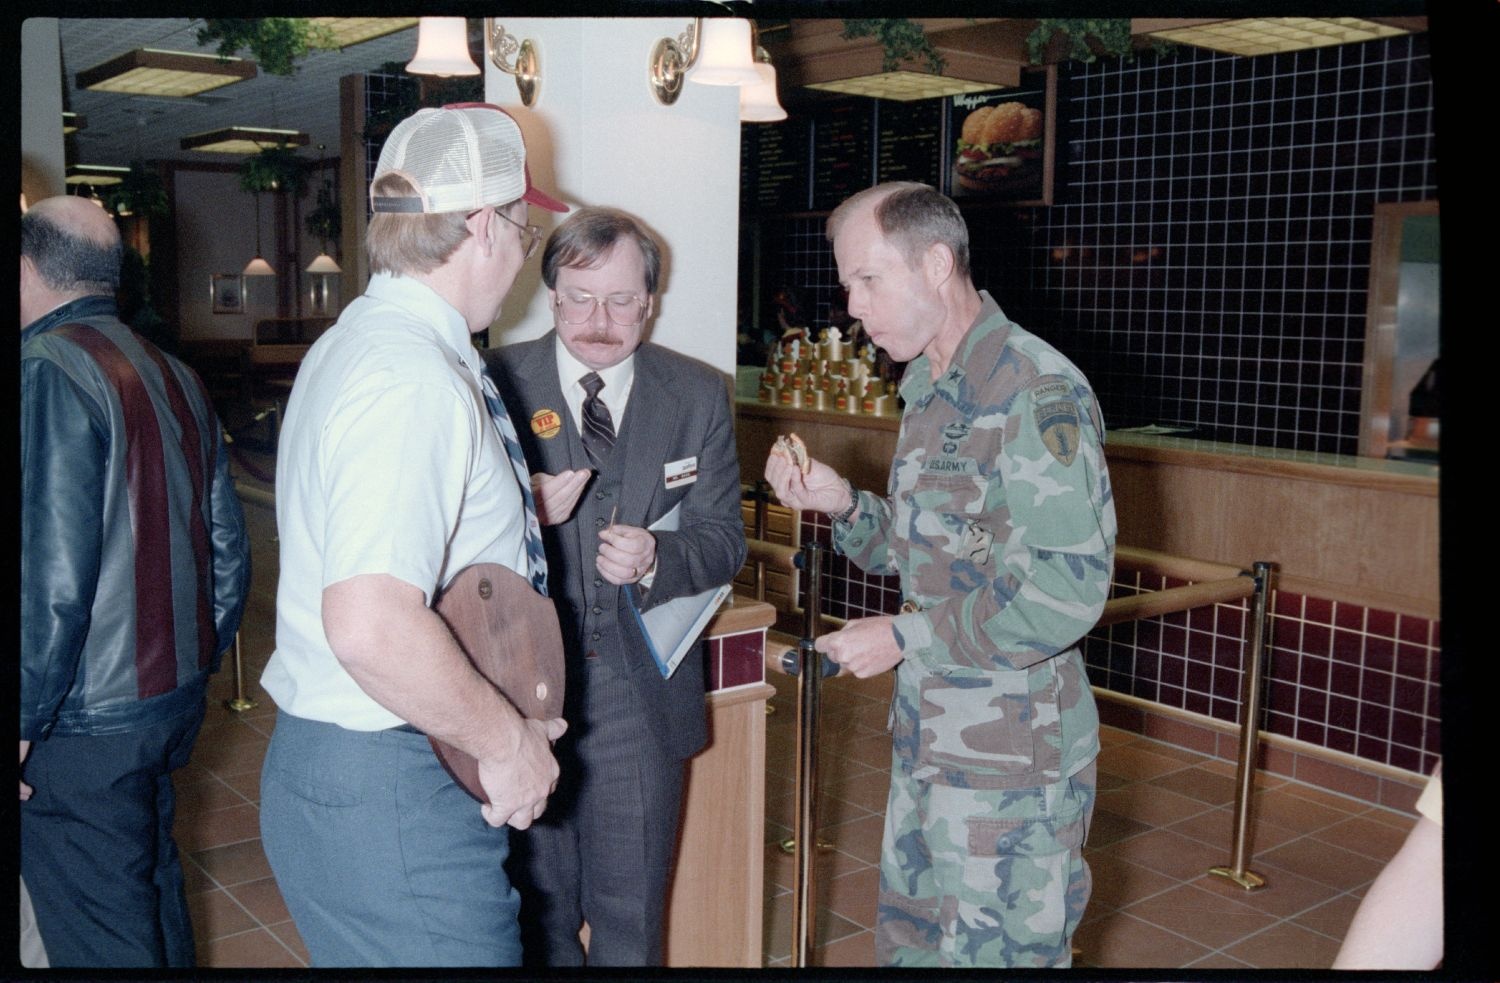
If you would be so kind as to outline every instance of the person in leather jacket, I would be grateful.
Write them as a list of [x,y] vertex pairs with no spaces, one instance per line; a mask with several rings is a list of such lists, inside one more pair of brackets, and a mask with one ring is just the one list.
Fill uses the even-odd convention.
[[41,200],[22,217],[21,296],[21,513],[20,831],[22,870],[51,967],[194,966],[194,947],[179,858],[172,836],[174,797],[171,773],[186,764],[205,713],[207,682],[239,628],[251,571],[245,520],[230,477],[223,433],[200,379],[188,367],[130,330],[118,318],[114,299],[122,255],[120,236],[108,214],[86,199],[66,196]]

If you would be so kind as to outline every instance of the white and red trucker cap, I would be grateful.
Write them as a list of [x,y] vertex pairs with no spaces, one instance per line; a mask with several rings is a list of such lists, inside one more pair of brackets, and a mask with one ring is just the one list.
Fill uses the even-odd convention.
[[430,213],[471,212],[488,205],[503,205],[521,199],[550,211],[567,212],[568,206],[531,185],[523,137],[515,119],[498,106],[485,103],[456,103],[437,108],[422,108],[393,128],[380,153],[375,178],[391,172],[401,174],[418,192],[417,196],[388,197],[374,195],[374,180],[369,195],[375,213]]

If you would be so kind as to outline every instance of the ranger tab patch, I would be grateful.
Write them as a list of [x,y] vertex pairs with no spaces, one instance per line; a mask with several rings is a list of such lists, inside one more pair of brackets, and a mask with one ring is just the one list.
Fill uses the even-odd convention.
[[1076,456],[1080,440],[1081,407],[1073,395],[1072,384],[1056,376],[1047,376],[1038,380],[1031,389],[1036,423],[1044,444],[1055,459],[1065,466],[1070,466]]

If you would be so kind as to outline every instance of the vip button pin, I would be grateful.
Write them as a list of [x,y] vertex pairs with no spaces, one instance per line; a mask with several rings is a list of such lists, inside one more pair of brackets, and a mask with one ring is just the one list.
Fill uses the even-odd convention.
[[556,411],[549,409],[540,409],[533,414],[530,421],[530,425],[533,433],[544,439],[550,439],[556,436],[561,430],[561,417]]

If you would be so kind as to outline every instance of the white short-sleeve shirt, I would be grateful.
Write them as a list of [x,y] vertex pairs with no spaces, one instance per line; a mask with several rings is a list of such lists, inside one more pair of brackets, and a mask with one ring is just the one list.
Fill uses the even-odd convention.
[[347,673],[329,648],[322,626],[321,598],[324,588],[362,574],[387,574],[419,588],[429,605],[435,592],[473,562],[495,562],[526,575],[525,516],[518,481],[484,405],[480,380],[481,362],[462,316],[433,290],[414,279],[378,274],[304,358],[288,403],[278,449],[276,499],[280,562],[276,609],[276,648],[260,681],[282,711],[366,732],[398,725],[405,721],[369,697]]

